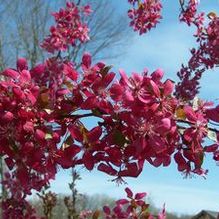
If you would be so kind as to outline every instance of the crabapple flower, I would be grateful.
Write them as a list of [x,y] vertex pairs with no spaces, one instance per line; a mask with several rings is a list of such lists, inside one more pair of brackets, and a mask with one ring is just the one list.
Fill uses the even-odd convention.
[[66,8],[60,10],[59,12],[53,13],[53,15],[55,19],[56,25],[51,27],[50,30],[50,34],[43,42],[41,46],[47,51],[51,53],[53,53],[57,51],[66,51],[69,45],[70,46],[74,46],[75,45],[77,40],[81,41],[83,43],[89,40],[89,38],[88,34],[89,30],[86,24],[87,23],[83,23],[81,17],[81,13],[87,16],[91,13],[91,10],[89,5],[85,6],[81,8],[72,2],[73,3],[67,2],[66,4]]
[[130,4],[134,5],[133,6],[128,12],[128,15],[131,20],[130,25],[131,26],[133,27],[134,31],[139,31],[139,33],[140,35],[147,32],[152,28],[154,28],[161,18],[161,12],[162,6],[160,0],[145,0],[141,1],[133,0],[129,0]]

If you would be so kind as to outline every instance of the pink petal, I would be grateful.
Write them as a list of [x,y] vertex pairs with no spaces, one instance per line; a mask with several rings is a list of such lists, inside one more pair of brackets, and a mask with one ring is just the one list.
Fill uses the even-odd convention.
[[151,88],[156,97],[160,97],[160,90],[157,84],[152,80],[150,80],[150,82]]
[[64,64],[64,70],[63,70],[66,75],[71,79],[74,81],[76,81],[78,77],[78,72],[69,64]]
[[17,61],[17,68],[19,72],[20,70],[20,72],[24,70],[27,70],[28,68],[28,64],[26,59],[24,58],[19,58]]
[[96,126],[98,127],[94,127],[90,132],[89,130],[88,137],[88,138],[90,142],[94,142],[98,141],[100,137],[102,134],[102,128],[100,126]]
[[130,202],[126,199],[119,199],[121,200],[117,200],[116,203],[118,205],[124,205],[129,203]]
[[70,125],[69,127],[68,125],[68,130],[69,130],[71,135],[73,139],[75,139],[80,142],[84,141],[83,140],[83,137],[81,131],[80,133],[79,127],[78,127],[74,125]]
[[110,175],[115,176],[117,173],[117,171],[110,166],[103,163],[100,163],[97,169],[100,171],[104,172]]
[[173,92],[174,88],[174,84],[171,80],[167,80],[164,82],[163,95],[164,97],[168,96]]
[[163,118],[160,122],[160,124],[158,128],[158,132],[162,134],[164,134],[170,130],[171,128],[171,120],[168,118]]
[[29,82],[30,82],[31,78],[30,72],[27,70],[23,70],[20,75],[20,81],[21,83],[25,83],[25,84]]
[[130,84],[130,83],[126,74],[124,70],[120,69],[119,68],[119,72],[121,77],[120,82],[121,84],[126,86]]
[[116,101],[120,101],[122,98],[122,96],[124,89],[120,84],[113,84],[109,91],[110,91],[110,95],[113,100]]
[[35,136],[37,140],[45,140],[46,135],[45,132],[44,132],[41,130],[40,129],[36,129]]
[[189,106],[185,106],[184,109],[184,111],[188,120],[193,121],[191,122],[196,122],[197,121],[197,117],[193,109],[191,109],[193,108]]
[[23,126],[23,129],[27,132],[32,132],[33,134],[34,130],[34,124],[31,122],[27,121]]
[[12,69],[7,69],[3,71],[2,74],[3,75],[9,77],[11,77],[13,79],[17,79],[18,78],[20,74],[16,71]]
[[91,54],[87,53],[84,53],[83,57],[82,58],[82,68],[86,69],[85,70],[90,68],[91,66]]
[[4,122],[9,122],[13,120],[14,116],[14,114],[9,111],[8,111],[4,113],[3,114],[1,118]]
[[45,64],[40,64],[34,67],[34,68],[30,70],[31,74],[31,76],[35,78],[35,77],[39,77],[45,72],[46,68]]
[[207,152],[214,152],[218,149],[219,145],[215,144],[211,144],[213,145],[206,146],[204,147],[204,151]]
[[103,82],[102,82],[104,87],[107,87],[113,80],[115,76],[115,73],[111,72],[109,73],[104,77]]
[[144,192],[142,193],[136,193],[135,198],[133,198],[139,200],[144,198],[144,197],[148,194]]
[[127,192],[127,197],[130,198],[131,198],[133,197],[133,193],[130,188],[126,187],[125,190],[126,194]]
[[154,81],[160,81],[162,78],[164,74],[163,70],[162,69],[158,69],[151,74],[153,82]]
[[104,206],[103,209],[104,213],[108,215],[110,215],[111,211],[109,207],[108,206]]
[[84,164],[85,166],[88,170],[92,170],[94,167],[94,159],[91,153],[87,151],[85,151],[85,152],[82,159],[83,159]]

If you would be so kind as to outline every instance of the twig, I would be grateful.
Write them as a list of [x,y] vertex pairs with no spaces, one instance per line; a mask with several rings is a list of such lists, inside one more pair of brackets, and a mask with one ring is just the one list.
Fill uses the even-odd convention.
[[[194,126],[195,124],[195,123],[183,120],[176,120],[176,122],[184,123],[189,125]],[[219,130],[218,130],[214,128],[208,127],[207,126],[208,130],[215,132],[219,132]],[[181,126],[180,128],[182,128]]]

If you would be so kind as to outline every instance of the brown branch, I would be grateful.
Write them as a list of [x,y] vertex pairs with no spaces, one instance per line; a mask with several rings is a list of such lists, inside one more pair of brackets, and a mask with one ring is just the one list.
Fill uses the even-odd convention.
[[82,0],[78,0],[77,4],[75,5],[80,5],[81,1]]
[[185,12],[184,5],[185,1],[184,3],[184,0],[179,0],[180,6],[182,11]]
[[[195,124],[195,123],[180,119],[175,121],[178,122],[190,125],[190,126],[194,126]],[[207,126],[208,130],[215,132],[219,132],[219,130],[215,128],[208,127]],[[179,126],[177,127],[184,128],[186,129],[186,127],[183,127]]]
[[89,117],[95,116],[93,117],[97,116],[96,117],[98,116],[92,113],[86,113],[88,114],[74,115],[60,115],[59,118],[62,119],[66,118],[66,119],[70,118],[68,119],[73,119],[74,121],[78,119]]

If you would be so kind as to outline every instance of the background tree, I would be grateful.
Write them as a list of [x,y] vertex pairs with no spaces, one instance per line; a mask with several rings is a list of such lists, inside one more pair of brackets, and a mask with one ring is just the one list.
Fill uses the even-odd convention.
[[[15,0],[11,5],[9,1],[0,0],[1,8],[1,15],[0,25],[1,29],[0,42],[0,68],[2,69],[10,64],[15,59],[21,56],[25,57],[29,60],[32,67],[39,61],[43,61],[48,54],[44,53],[43,51],[39,46],[48,32],[49,27],[53,21],[51,13],[61,6],[66,0],[59,0],[52,2],[48,0]],[[90,38],[91,40],[84,44],[83,43],[79,43],[67,51],[68,58],[78,65],[82,55],[85,51],[89,51],[95,60],[99,59],[111,59],[115,58],[123,53],[128,38],[130,39],[130,34],[128,34],[128,22],[125,16],[116,14],[114,12],[114,5],[109,1],[105,0],[101,1],[97,0],[83,0],[75,3],[82,5],[89,3],[92,7],[93,13],[89,16],[87,21],[90,29]]]

